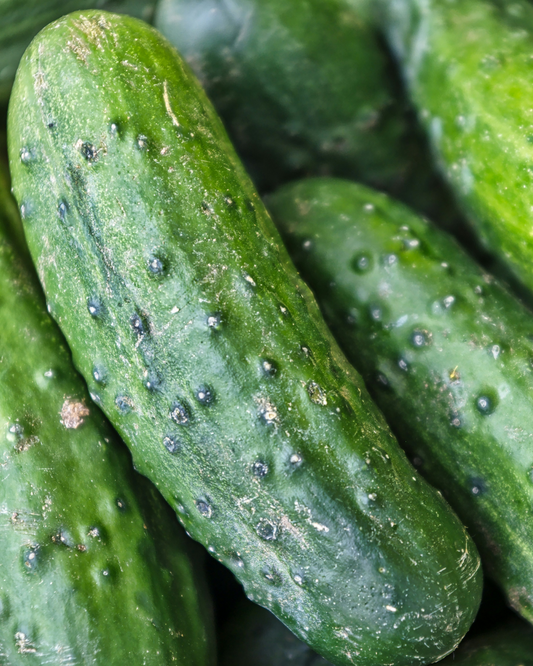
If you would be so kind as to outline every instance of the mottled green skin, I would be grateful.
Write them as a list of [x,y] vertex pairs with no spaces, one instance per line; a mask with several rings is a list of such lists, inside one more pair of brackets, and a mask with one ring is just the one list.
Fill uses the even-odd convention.
[[424,664],[452,650],[471,622],[479,601],[481,575],[476,548],[446,504],[412,469],[365,390],[362,381],[338,350],[309,292],[294,270],[277,234],[202,89],[168,43],[156,31],[133,19],[89,12],[64,18],[43,31],[27,52],[18,73],[10,105],[9,148],[15,195],[23,212],[27,237],[53,314],[67,336],[77,366],[88,381],[91,392],[131,448],[136,467],[156,483],[192,536],[235,572],[250,598],[268,607],[299,635],[336,664]]
[[441,662],[442,666],[533,666],[533,631],[530,626],[513,622],[493,632],[465,641],[454,654]]
[[533,290],[533,236],[531,232],[533,221],[533,110],[530,93],[533,82],[531,63],[531,40],[533,36],[533,3],[523,0],[378,0],[377,8],[403,69],[404,76],[421,120],[427,129],[442,171],[453,188],[459,202],[478,232],[483,243],[505,261],[518,279]]
[[293,634],[271,613],[265,609],[244,600],[233,612],[220,632],[220,666],[331,666],[331,663],[314,652]]
[[[28,253],[11,241],[7,227],[17,223],[5,205],[11,206],[5,180],[0,176],[0,317],[2,321],[0,352],[0,663],[12,666],[79,664],[123,666],[127,664],[206,666],[214,663],[213,630],[200,581],[192,566],[187,540],[171,511],[152,485],[133,471],[129,455],[97,407],[91,403],[83,381],[73,368],[69,351],[58,328],[50,318],[36,276],[26,268]],[[64,409],[67,403],[82,405],[78,417],[70,421]]]
[[307,175],[332,175],[355,179],[396,194],[425,213],[436,217],[448,226],[456,225],[459,217],[449,195],[445,192],[431,163],[429,151],[399,88],[389,57],[368,16],[368,3],[360,0],[233,0],[160,0],[153,23],[177,47],[199,78],[222,119],[235,146],[260,190],[271,190],[290,179]]
[[35,35],[49,23],[68,13],[76,10],[96,7],[110,11],[123,12],[150,21],[153,16],[155,0],[0,0],[0,105],[7,102],[13,82],[18,64],[26,48]]
[[[361,372],[373,396],[420,471],[442,492],[469,528],[481,552],[484,566],[503,588],[514,609],[533,621],[533,524],[530,518],[533,501],[533,317],[506,291],[481,270],[452,239],[391,199],[358,185],[338,180],[319,179],[288,186],[269,199],[269,207],[288,245],[296,265],[313,290],[334,333],[349,358]],[[485,411],[478,400],[485,398],[491,403]]]

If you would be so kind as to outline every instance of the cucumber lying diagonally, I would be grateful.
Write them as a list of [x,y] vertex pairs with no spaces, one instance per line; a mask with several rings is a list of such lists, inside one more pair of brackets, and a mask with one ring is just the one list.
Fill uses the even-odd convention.
[[133,471],[129,455],[97,407],[91,403],[83,381],[73,368],[69,351],[58,328],[47,313],[44,299],[28,255],[7,229],[21,223],[10,214],[13,206],[6,182],[0,172],[0,317],[3,323],[0,338],[0,525],[2,540],[0,555],[0,662],[11,666],[71,663],[104,666],[123,666],[127,664],[209,666],[214,663],[213,628],[200,578],[193,572],[187,541],[170,510],[152,485]]
[[514,608],[533,622],[533,526],[530,516],[533,499],[533,341],[533,316],[487,275],[446,234],[434,228],[399,203],[357,184],[331,179],[315,179],[288,186],[269,199],[269,207],[300,271],[315,293],[335,335],[361,373],[396,434],[424,475],[443,493],[470,530],[480,550],[487,572],[499,583]]
[[294,631],[336,664],[424,664],[451,651],[469,627],[478,605],[481,579],[476,547],[444,501],[413,471],[355,373],[334,343],[307,288],[299,279],[273,226],[203,92],[173,48],[153,29],[131,18],[87,11],[66,17],[44,30],[26,53],[18,72],[9,110],[10,164],[29,242],[53,314],[63,329],[90,390],[130,447],[137,468],[156,483],[192,536],[235,572],[250,597],[273,610]]

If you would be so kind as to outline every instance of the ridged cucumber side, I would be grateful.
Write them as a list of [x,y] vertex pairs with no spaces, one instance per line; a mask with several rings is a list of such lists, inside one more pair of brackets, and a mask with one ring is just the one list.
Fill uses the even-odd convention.
[[0,663],[9,665],[84,664],[123,666],[127,663],[158,665],[207,666],[214,663],[213,628],[199,574],[193,570],[190,547],[170,508],[147,480],[134,473],[128,453],[88,394],[83,381],[73,368],[70,353],[58,328],[48,314],[37,278],[28,267],[31,259],[12,242],[7,228],[19,224],[4,205],[10,195],[0,179],[0,317],[3,325],[0,340],[0,528],[2,539],[0,554]]
[[461,218],[432,165],[428,147],[393,73],[393,65],[370,18],[368,2],[339,0],[234,0],[230,3],[217,0],[160,0],[153,23],[180,51],[201,81],[260,191],[271,190],[290,179],[307,175],[326,175],[352,178],[396,194],[428,215],[436,217],[446,225],[455,227]]
[[533,117],[529,94],[533,81],[530,60],[533,31],[533,5],[526,0],[460,0],[380,0],[376,5],[402,67],[413,100],[430,137],[442,171],[454,189],[457,198],[487,247],[505,261],[519,280],[533,290],[533,237],[531,233],[533,218],[532,169],[533,149],[531,128]]
[[301,282],[206,96],[174,49],[155,30],[131,18],[90,11],[71,15],[46,28],[29,48],[19,69],[9,109],[9,149],[15,194],[23,214],[27,236],[53,315],[66,333],[77,366],[88,381],[90,390],[131,448],[137,468],[156,483],[192,536],[235,572],[250,597],[273,610],[295,632],[337,664],[426,664],[450,651],[465,632],[477,609],[481,580],[476,547],[442,499],[412,469],[365,390],[362,381],[338,350],[306,286]]
[[506,291],[478,267],[453,240],[398,203],[364,187],[344,181],[319,179],[288,186],[269,199],[270,209],[301,273],[311,286],[334,333],[350,359],[361,372],[373,396],[420,471],[442,492],[469,528],[481,552],[484,566],[503,588],[514,609],[533,621],[533,526],[530,516],[533,499],[533,317]]
[[153,17],[155,0],[23,0],[1,0],[0,5],[0,105],[7,102],[19,61],[32,38],[45,26],[63,15],[76,10],[96,7],[110,11],[123,12],[150,21]]

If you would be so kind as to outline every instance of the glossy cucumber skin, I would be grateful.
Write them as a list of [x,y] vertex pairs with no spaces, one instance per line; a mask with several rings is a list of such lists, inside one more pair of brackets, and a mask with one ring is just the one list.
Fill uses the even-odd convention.
[[530,626],[516,622],[512,622],[490,633],[474,638],[465,640],[455,653],[442,662],[442,666],[533,666],[533,632]]
[[68,13],[76,10],[97,7],[110,11],[122,12],[150,21],[153,17],[155,0],[0,0],[0,105],[7,103],[18,64],[25,50],[34,36],[49,23]]
[[314,652],[293,634],[271,613],[265,609],[244,600],[240,605],[235,608],[230,617],[220,631],[220,666],[331,666],[331,663]]
[[285,187],[269,199],[269,207],[296,264],[316,296],[333,331],[348,356],[362,374],[371,393],[413,461],[432,484],[439,488],[470,530],[480,550],[485,568],[504,590],[512,606],[529,620],[533,620],[533,526],[529,518],[533,499],[533,454],[530,446],[533,435],[533,317],[507,291],[486,274],[447,236],[396,202],[369,189],[341,180],[316,179]]
[[444,501],[414,473],[356,374],[335,345],[306,286],[299,279],[274,228],[203,91],[173,48],[154,30],[134,19],[90,12],[71,15],[50,26],[33,42],[19,69],[9,109],[9,149],[15,196],[23,213],[26,232],[51,311],[67,336],[76,365],[88,382],[93,399],[100,404],[131,449],[136,467],[155,482],[191,535],[234,572],[252,599],[276,613],[293,631],[336,664],[425,663],[452,650],[471,622],[479,601],[480,573],[476,548]]
[[453,188],[458,201],[476,229],[486,247],[501,257],[517,278],[531,290],[533,286],[533,238],[531,234],[533,197],[531,193],[533,148],[530,128],[533,117],[528,91],[533,81],[530,65],[530,42],[533,35],[533,5],[526,0],[508,1],[496,0],[381,0],[376,5],[378,15],[388,33],[391,45],[401,64],[406,82],[421,119],[427,130],[442,171]]
[[222,119],[233,143],[260,191],[271,191],[288,180],[307,175],[328,175],[355,179],[396,194],[448,227],[464,226],[453,201],[432,165],[428,147],[393,73],[393,65],[370,18],[369,2],[338,0],[231,0],[160,0],[153,23],[177,48],[195,72]]
[[12,666],[71,663],[103,666],[133,664],[203,666],[214,664],[213,627],[202,581],[193,568],[189,544],[170,509],[150,483],[133,471],[129,454],[97,407],[91,403],[84,382],[72,366],[71,355],[57,326],[48,315],[40,286],[32,270],[29,255],[20,242],[13,242],[9,229],[21,225],[12,213],[6,181],[0,173],[0,316],[3,330],[0,339],[0,527],[2,537],[0,555],[0,663]]

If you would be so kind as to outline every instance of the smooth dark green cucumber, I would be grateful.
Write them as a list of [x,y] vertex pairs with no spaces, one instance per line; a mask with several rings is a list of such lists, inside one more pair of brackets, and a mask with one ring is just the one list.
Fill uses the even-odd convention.
[[155,0],[0,0],[0,105],[7,103],[19,61],[28,45],[36,34],[49,23],[70,12],[81,9],[96,7],[110,11],[123,12],[150,21],[153,16]]
[[493,631],[464,641],[453,655],[441,662],[443,666],[533,666],[533,631],[531,626],[516,622],[511,622]]
[[134,19],[94,11],[68,16],[45,29],[27,51],[18,72],[9,110],[9,149],[14,188],[24,218],[26,233],[52,312],[68,338],[76,364],[88,382],[91,393],[130,446],[136,467],[156,483],[192,536],[235,573],[251,598],[270,609],[301,637],[337,664],[424,664],[453,650],[477,611],[481,580],[476,547],[448,506],[413,470],[366,392],[363,383],[336,346],[307,287],[301,282],[268,216],[201,87],[169,43],[154,30]]
[[21,224],[12,216],[9,191],[0,172],[0,437],[0,663],[12,666],[81,664],[120,666],[127,664],[206,666],[214,663],[213,627],[200,578],[193,568],[187,540],[168,506],[149,482],[133,472],[130,456],[97,407],[90,400],[82,378],[74,371],[69,351],[58,328],[47,313],[44,298],[26,252],[12,240],[8,228]]
[[429,150],[397,80],[392,62],[369,16],[369,2],[358,0],[231,0],[162,0],[158,3],[154,24],[180,51],[201,81],[260,191],[271,190],[290,179],[307,175],[332,175],[355,179],[396,194],[428,215],[434,216],[447,225],[455,227],[460,219],[453,202],[432,165]]
[[465,254],[451,238],[433,227],[400,204],[362,186],[339,180],[316,179],[285,187],[269,199],[270,209],[301,273],[311,286],[333,331],[348,356],[362,374],[371,393],[417,467],[443,493],[470,530],[480,550],[486,571],[501,585],[514,609],[533,621],[533,524],[530,518],[533,499],[533,316]]
[[533,152],[532,111],[529,91],[533,83],[531,64],[531,43],[533,36],[533,4],[524,0],[381,0],[376,5],[378,15],[389,35],[390,42],[402,65],[404,76],[422,122],[427,130],[442,171],[453,188],[459,202],[486,246],[503,260],[523,284],[533,290],[533,236],[531,232],[533,221]]

